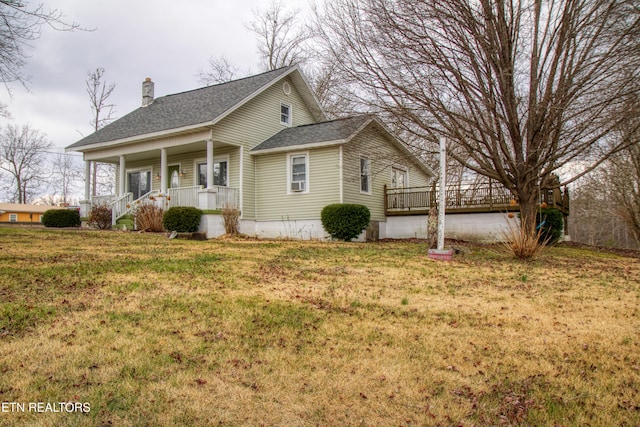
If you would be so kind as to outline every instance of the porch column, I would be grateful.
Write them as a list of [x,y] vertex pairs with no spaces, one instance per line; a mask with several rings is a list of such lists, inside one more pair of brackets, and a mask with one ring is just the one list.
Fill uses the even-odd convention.
[[119,177],[118,194],[119,197],[122,197],[125,193],[126,168],[125,156],[124,155],[120,155]]
[[206,140],[207,154],[207,165],[206,169],[207,179],[207,188],[198,192],[198,207],[203,210],[214,210],[218,208],[217,203],[217,193],[214,188],[213,150],[213,140],[211,139]]
[[79,201],[80,207],[80,217],[84,218],[88,217],[90,212],[92,208],[92,203],[90,197],[90,189],[91,167],[91,161],[85,161],[85,179],[84,196],[84,200]]
[[160,188],[160,193],[166,196],[167,192],[168,171],[167,160],[167,152],[166,148],[162,148],[161,151],[160,174],[160,179],[161,183]]
[[84,200],[90,200],[91,175],[91,161],[85,161],[85,179],[84,196]]
[[207,175],[207,188],[212,188],[214,181],[214,175],[213,162],[214,164],[213,140],[208,138],[207,143],[207,171],[206,169]]

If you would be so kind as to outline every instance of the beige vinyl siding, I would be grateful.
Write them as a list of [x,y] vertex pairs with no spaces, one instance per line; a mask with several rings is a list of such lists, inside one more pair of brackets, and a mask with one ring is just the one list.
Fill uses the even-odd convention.
[[[250,154],[250,149],[287,127],[280,123],[280,107],[282,102],[291,106],[292,126],[297,126],[314,122],[314,118],[290,79],[286,78],[276,83],[258,96],[216,124],[213,129],[213,140],[245,147],[243,162],[244,175],[243,196],[243,219],[256,219],[255,201],[257,196],[254,183],[257,179],[254,166],[254,158]],[[285,82],[289,83],[291,91],[287,96],[282,89]]]
[[308,153],[307,184],[309,188],[308,193],[288,193],[287,162],[291,153],[279,153],[257,156],[255,157],[256,169],[256,192],[257,220],[263,221],[286,220],[300,220],[319,219],[322,208],[330,203],[339,203],[339,147],[332,147],[302,151],[297,151],[292,153]]
[[[343,175],[344,203],[352,203],[363,204],[371,210],[371,220],[384,220],[384,185],[391,186],[391,176],[393,167],[408,171],[408,181],[410,186],[419,186],[428,185],[430,178],[415,164],[415,160],[393,144],[376,125],[370,125],[343,147]],[[360,189],[360,159],[363,155],[370,160],[371,173],[370,178],[371,194],[363,194]]]

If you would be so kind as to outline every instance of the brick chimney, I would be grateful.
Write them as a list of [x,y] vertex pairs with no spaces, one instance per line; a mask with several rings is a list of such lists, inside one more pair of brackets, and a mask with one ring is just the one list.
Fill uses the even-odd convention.
[[142,107],[146,107],[152,104],[154,100],[154,84],[148,76],[142,84]]

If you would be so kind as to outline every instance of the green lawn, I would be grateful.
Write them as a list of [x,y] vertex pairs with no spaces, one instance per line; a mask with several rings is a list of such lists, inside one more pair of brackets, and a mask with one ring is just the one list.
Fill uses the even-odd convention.
[[467,245],[451,263],[428,260],[425,245],[414,243],[342,243],[239,240],[173,241],[161,235],[115,232],[39,230],[0,228],[0,425],[16,426],[335,425],[459,425],[640,426],[640,260],[567,247],[553,247],[532,263],[518,262],[497,248]]

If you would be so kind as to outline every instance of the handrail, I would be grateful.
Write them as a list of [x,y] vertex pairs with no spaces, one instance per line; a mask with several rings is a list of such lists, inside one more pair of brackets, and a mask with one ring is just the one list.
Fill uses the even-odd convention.
[[131,207],[131,204],[133,200],[133,194],[129,192],[119,197],[110,204],[112,209],[112,225],[116,224],[117,220],[128,213]]

